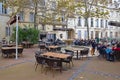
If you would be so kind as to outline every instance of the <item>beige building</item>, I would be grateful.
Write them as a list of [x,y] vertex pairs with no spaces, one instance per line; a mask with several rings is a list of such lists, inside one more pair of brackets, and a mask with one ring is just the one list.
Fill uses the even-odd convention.
[[[37,22],[38,28],[36,29],[38,29],[42,32],[44,32],[48,34],[52,34],[58,38],[63,40],[76,38],[83,39],[87,39],[87,30],[85,26],[84,27],[85,23],[85,22],[83,18],[79,16],[76,15],[75,18],[69,18],[67,23],[63,22],[56,22],[48,23],[50,22],[44,23],[40,21],[42,21],[39,17],[39,15],[43,15],[45,13],[39,13],[37,18]],[[120,38],[120,28],[113,26],[108,25],[108,22],[112,20],[118,20],[120,16],[119,12],[115,11],[115,14],[114,12],[113,14],[114,11],[111,10],[110,17],[109,19],[95,18],[96,17],[90,18],[89,19],[89,24],[90,32],[89,36],[90,34],[90,39],[94,39],[95,37],[104,38],[108,37],[113,38]],[[25,9],[19,12],[20,20],[19,25],[20,27],[24,27],[24,25],[28,25],[32,27],[34,27],[33,23],[34,21],[34,16],[33,9]],[[7,33],[8,31],[6,27],[7,27],[6,21],[7,22],[9,20],[9,16],[1,14],[0,15],[0,40],[5,37],[7,37]],[[12,26],[11,24],[10,31],[11,31],[10,34],[12,34],[12,28],[14,27],[11,27],[16,25],[14,23]],[[54,0],[53,3],[51,1],[51,3],[54,5],[52,6],[53,5],[48,5],[53,7],[56,5],[53,4],[54,3]],[[68,27],[66,30],[66,26]],[[50,37],[52,36],[47,36]]]
[[8,31],[7,33],[8,28],[7,21],[9,20],[9,16],[4,14],[0,14],[0,41],[4,38],[5,38],[7,39],[8,35]]

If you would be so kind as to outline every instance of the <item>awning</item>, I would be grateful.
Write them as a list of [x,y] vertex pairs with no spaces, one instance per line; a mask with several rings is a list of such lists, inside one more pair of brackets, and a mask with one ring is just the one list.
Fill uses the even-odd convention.
[[108,24],[112,26],[115,26],[120,27],[120,22],[114,21],[109,21]]
[[[16,22],[16,16],[12,16],[7,23],[7,25],[11,25]],[[19,16],[18,19],[19,21]]]
[[38,23],[42,24],[47,25],[45,24],[54,25],[63,26],[67,26],[67,24],[66,23],[58,22],[43,22],[41,21]]
[[74,29],[70,28],[53,28],[53,30],[58,31],[56,30],[61,31],[72,31]]

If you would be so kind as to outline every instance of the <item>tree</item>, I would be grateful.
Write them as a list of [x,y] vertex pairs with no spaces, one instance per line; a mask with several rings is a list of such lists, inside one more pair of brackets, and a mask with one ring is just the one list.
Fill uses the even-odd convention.
[[[75,0],[56,0],[58,1],[54,2],[58,4],[57,7],[51,8],[53,7],[49,6],[51,2],[52,1],[47,1],[49,2],[45,3],[45,0],[7,0],[4,2],[4,6],[6,7],[10,7],[12,9],[12,13],[11,16],[14,15],[15,15],[25,8],[28,8],[33,10],[34,14],[34,27],[37,28],[37,24],[39,23],[39,20],[41,20],[40,22],[45,24],[48,23],[53,23],[54,21],[56,22],[60,22],[61,20],[61,16],[64,16],[64,21],[65,19],[67,23],[67,18],[71,16],[73,13],[74,11],[75,13],[74,8],[74,6],[71,6],[73,1]],[[1,0],[3,1],[5,0]]]
[[58,18],[63,18],[63,21],[66,22],[67,25],[68,19],[68,18],[73,17],[74,17],[75,11],[75,7],[74,0],[57,0],[57,4],[56,11],[60,17]]
[[89,40],[89,29],[88,22],[88,18],[93,17],[103,18],[107,18],[109,13],[109,11],[108,10],[104,11],[104,9],[107,9],[107,4],[109,4],[110,0],[109,1],[107,0],[76,0],[76,14],[78,14],[83,17],[84,17],[86,26],[87,26],[87,35]]
[[69,17],[73,17],[73,19],[75,15],[79,15],[83,17],[84,17],[87,28],[87,34],[89,40],[89,29],[88,22],[88,18],[93,17],[104,18],[102,17],[107,18],[109,13],[109,12],[108,10],[104,11],[104,9],[107,9],[107,3],[108,5],[110,1],[111,3],[111,0],[107,1],[109,0],[57,0],[58,5],[57,6],[57,13],[58,11],[59,15],[63,15],[64,13],[64,18],[66,21],[67,22]]
[[[34,43],[32,44],[37,43],[38,39],[39,30],[38,30],[34,28],[30,28],[30,26],[26,26],[25,24],[24,28],[19,27],[18,30],[19,28],[18,33],[18,42],[20,45],[22,41],[28,41]],[[15,41],[16,37],[15,39],[16,35],[16,28],[14,26],[12,37],[11,35],[11,40],[14,41]]]

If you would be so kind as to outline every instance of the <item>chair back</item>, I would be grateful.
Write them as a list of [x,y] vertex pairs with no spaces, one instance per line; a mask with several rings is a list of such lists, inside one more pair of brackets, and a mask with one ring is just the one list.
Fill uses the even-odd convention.
[[49,67],[61,67],[62,65],[62,61],[60,59],[56,58],[49,58],[51,57],[47,58],[46,62]]
[[35,54],[36,56],[40,56],[38,55],[45,53],[41,51],[36,51]]
[[19,49],[18,48],[18,52],[20,55],[23,51],[23,48]]
[[80,54],[83,55],[88,55],[89,51],[88,49],[84,50],[81,50]]
[[61,47],[58,47],[57,50],[59,53],[61,51]]
[[7,56],[10,52],[11,51],[1,49],[1,51],[3,54],[7,54]]
[[35,55],[36,61],[38,64],[45,64],[45,58],[46,57],[42,56]]
[[70,50],[65,49],[65,53],[70,55],[73,56],[74,56],[74,52]]

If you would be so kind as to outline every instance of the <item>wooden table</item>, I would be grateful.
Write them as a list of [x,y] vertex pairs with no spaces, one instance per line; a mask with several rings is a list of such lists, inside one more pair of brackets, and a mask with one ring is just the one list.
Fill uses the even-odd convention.
[[44,56],[57,58],[64,59],[70,57],[70,55],[69,54],[65,54],[52,52],[47,52],[43,54],[40,55]]
[[62,71],[63,70],[65,70],[63,67],[62,63],[62,60],[67,58],[71,56],[72,55],[59,53],[52,52],[48,52],[40,55],[49,57],[58,58],[61,60],[60,64],[61,66]]
[[[3,47],[0,49],[5,50],[16,49],[16,47]],[[22,49],[24,47],[18,47],[18,49]]]
[[76,54],[76,59],[79,59],[79,54],[78,56],[79,52],[80,51],[84,49],[85,48],[77,48],[73,47],[64,48],[67,50],[76,51],[77,55]]
[[17,44],[3,44],[2,47],[12,47],[16,45]]
[[52,52],[56,51],[59,46],[57,46],[51,45],[53,46],[48,46],[49,50],[54,51]]
[[[3,47],[1,48],[2,54],[2,56],[7,55],[8,58],[11,54],[16,53],[16,47]],[[17,50],[18,48],[18,52],[20,55],[23,51],[23,47],[18,47]]]

